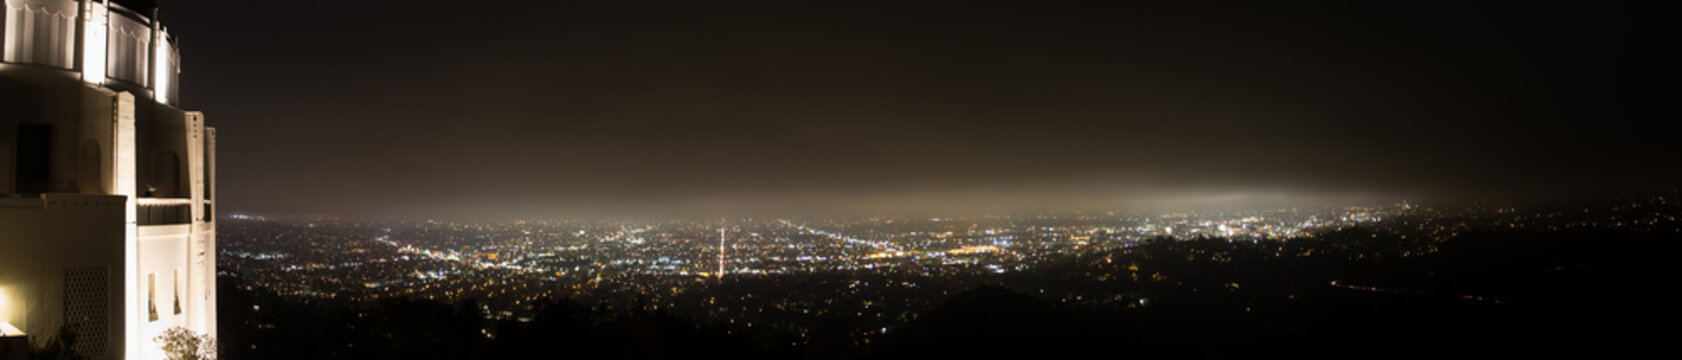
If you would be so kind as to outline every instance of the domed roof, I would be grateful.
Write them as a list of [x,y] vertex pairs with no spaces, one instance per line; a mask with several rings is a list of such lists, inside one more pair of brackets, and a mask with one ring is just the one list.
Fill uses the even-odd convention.
[[122,6],[123,7],[136,12],[149,15],[152,10],[158,7],[158,0],[111,0],[111,2]]

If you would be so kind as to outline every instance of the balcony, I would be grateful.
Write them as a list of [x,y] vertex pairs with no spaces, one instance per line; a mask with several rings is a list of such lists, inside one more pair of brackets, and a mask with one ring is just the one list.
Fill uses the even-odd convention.
[[142,198],[137,200],[137,225],[164,225],[187,224],[191,223],[191,199],[163,198]]

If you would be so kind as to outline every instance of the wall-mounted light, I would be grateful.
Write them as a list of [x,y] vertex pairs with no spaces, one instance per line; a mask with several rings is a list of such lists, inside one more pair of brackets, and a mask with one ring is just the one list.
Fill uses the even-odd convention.
[[86,1],[87,6],[84,10],[82,64],[82,74],[85,82],[93,84],[103,84],[106,78],[106,71],[108,38],[109,8],[104,2]]
[[174,85],[171,82],[172,68],[170,65],[172,55],[171,48],[169,45],[167,33],[160,29],[154,45],[156,54],[155,61],[153,65],[155,74],[153,84],[154,94],[156,102],[163,104],[168,104],[168,98],[169,88]]
[[23,336],[28,335],[8,322],[0,321],[0,337],[4,337]]
[[5,287],[0,287],[0,337],[21,336],[26,334],[5,320],[9,315],[9,310],[10,302]]

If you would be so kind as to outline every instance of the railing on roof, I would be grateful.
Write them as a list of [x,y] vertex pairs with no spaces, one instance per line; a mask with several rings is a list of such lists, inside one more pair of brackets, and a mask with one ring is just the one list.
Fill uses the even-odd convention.
[[163,225],[188,224],[192,222],[191,215],[191,200],[187,199],[163,198],[142,198],[137,200],[137,225]]
[[[156,101],[175,105],[179,70],[179,46],[165,28],[153,22],[149,16],[113,3],[89,1],[85,10],[77,0],[0,0],[4,13],[0,18],[0,62],[39,66],[80,72],[86,82],[100,84],[115,81],[136,85],[147,90]],[[78,57],[93,57],[77,63]]]

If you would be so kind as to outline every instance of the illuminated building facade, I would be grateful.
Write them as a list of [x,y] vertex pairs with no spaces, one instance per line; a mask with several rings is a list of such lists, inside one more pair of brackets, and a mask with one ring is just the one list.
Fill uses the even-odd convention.
[[158,21],[156,6],[146,1],[69,0],[1,0],[4,6],[0,21],[0,199],[0,330],[0,336],[14,341],[25,332],[38,343],[66,328],[78,334],[74,348],[88,359],[153,359],[165,355],[155,338],[169,328],[182,327],[201,334],[216,334],[214,192],[214,130],[205,126],[202,113],[180,110],[177,83],[180,66],[176,41]]

